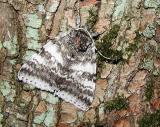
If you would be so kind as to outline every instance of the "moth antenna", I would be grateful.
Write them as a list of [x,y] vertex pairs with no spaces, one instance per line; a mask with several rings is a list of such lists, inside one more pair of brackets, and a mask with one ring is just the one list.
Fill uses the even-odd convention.
[[111,60],[112,59],[105,56],[99,51],[98,50],[95,46],[95,48],[96,52],[101,56],[107,60]]

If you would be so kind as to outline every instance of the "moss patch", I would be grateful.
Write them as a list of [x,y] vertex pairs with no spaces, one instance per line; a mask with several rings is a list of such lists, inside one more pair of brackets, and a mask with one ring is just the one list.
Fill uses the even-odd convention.
[[92,8],[88,10],[89,16],[87,19],[86,26],[87,26],[89,30],[93,31],[94,30],[94,26],[96,23],[98,19],[98,13],[96,8],[94,7],[92,7]]
[[127,98],[126,98],[122,95],[123,96],[118,95],[114,100],[109,101],[105,103],[105,110],[110,110],[108,111],[116,110],[127,109],[129,105],[128,100],[127,102]]
[[146,84],[145,95],[146,101],[150,101],[152,99],[153,95],[153,82],[151,77],[147,82]]
[[127,52],[128,58],[127,60],[129,60],[129,59],[132,55],[133,53],[138,51],[138,50],[141,46],[141,36],[138,31],[134,32],[136,33],[136,37],[134,39],[134,43],[129,44],[129,45],[125,50],[126,54]]
[[154,113],[149,114],[151,113],[146,113],[141,119],[139,122],[139,127],[159,127],[160,125],[160,110],[158,110]]
[[[124,59],[122,58],[123,54],[122,51],[117,51],[119,50],[112,49],[112,43],[113,39],[115,39],[118,35],[118,31],[120,30],[120,26],[118,25],[114,25],[109,32],[110,33],[105,34],[102,39],[98,42],[97,42],[96,46],[98,50],[102,55],[103,53],[103,56],[102,56],[98,54],[97,58],[98,62],[98,65],[102,65],[100,64],[102,63],[107,60],[105,59],[108,58],[108,60],[106,61],[113,63],[117,63],[122,60]],[[102,57],[104,56],[107,58]]]

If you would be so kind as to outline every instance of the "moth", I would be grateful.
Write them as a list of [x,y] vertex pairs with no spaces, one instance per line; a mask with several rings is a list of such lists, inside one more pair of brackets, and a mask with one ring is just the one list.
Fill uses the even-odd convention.
[[84,111],[88,110],[93,100],[94,96],[96,76],[96,62],[95,43],[90,33],[86,29],[82,28],[78,28],[76,29],[72,29],[63,36],[57,37],[53,40],[49,40],[42,48],[39,54],[34,54],[27,62],[23,64],[18,73],[18,79],[27,84],[31,84],[40,89],[51,92],[56,96],[64,100],[73,104],[77,107]]

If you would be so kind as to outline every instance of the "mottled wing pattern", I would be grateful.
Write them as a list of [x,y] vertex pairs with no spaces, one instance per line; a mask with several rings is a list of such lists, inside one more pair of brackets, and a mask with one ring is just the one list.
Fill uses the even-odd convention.
[[23,81],[25,83],[31,84],[42,90],[44,90],[52,92],[56,95],[64,100],[73,104],[77,107],[83,110],[87,110],[91,104],[93,100],[95,87],[96,63],[96,59],[95,48],[94,42],[88,32],[82,29],[76,29],[78,30],[73,30],[68,34],[62,38],[55,41],[50,41],[45,45],[43,46],[42,51],[38,54],[33,55],[31,59],[24,64],[21,68],[18,74],[18,79]]
[[58,89],[55,82],[51,77],[59,72],[58,65],[61,61],[62,63],[62,57],[60,56],[60,52],[56,51],[58,50],[58,46],[51,41],[50,41],[45,45],[43,46],[42,51],[38,54],[34,54],[29,61],[28,61],[24,64],[23,65],[18,73],[18,79],[23,81],[25,83],[31,84],[35,86],[40,89],[52,92],[54,92]]

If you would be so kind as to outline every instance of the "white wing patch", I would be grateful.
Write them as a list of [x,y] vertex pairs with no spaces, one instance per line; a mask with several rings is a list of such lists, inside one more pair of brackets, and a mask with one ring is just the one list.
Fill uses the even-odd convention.
[[95,74],[96,72],[96,63],[92,64],[90,62],[83,64],[84,63],[80,63],[71,67],[71,69],[72,69],[76,71],[80,71],[87,72],[91,74]]
[[45,48],[47,52],[48,51],[52,56],[54,56],[55,59],[53,60],[55,60],[63,65],[63,60],[61,52],[58,52],[58,48],[56,44],[52,44],[54,43],[50,41],[44,46],[44,50]]

